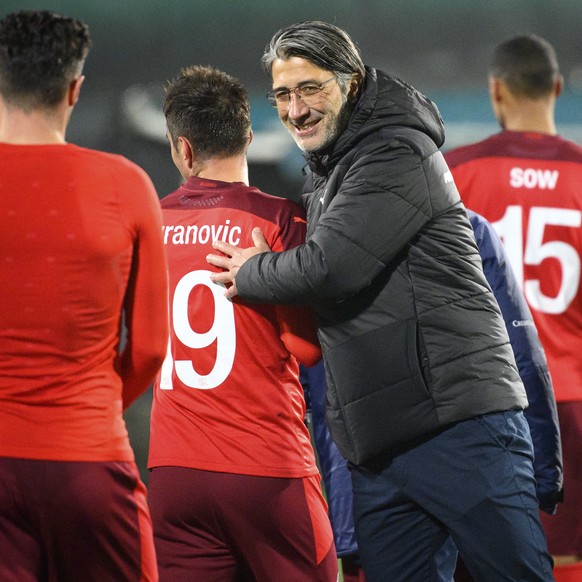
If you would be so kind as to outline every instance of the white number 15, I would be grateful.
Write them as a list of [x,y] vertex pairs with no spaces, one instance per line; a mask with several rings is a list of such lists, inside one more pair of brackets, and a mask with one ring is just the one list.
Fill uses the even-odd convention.
[[[558,241],[543,242],[545,226],[580,227],[582,222],[582,214],[580,210],[542,207],[531,207],[524,253],[523,242],[522,206],[508,206],[503,218],[493,225],[503,240],[512,266],[518,280],[522,285],[527,299],[532,307],[544,313],[559,314],[567,310],[578,291],[580,280],[580,257],[575,248],[566,242]],[[524,265],[540,265],[546,258],[554,258],[560,262],[562,274],[562,278],[558,294],[554,297],[547,296],[542,292],[540,283],[538,279],[524,280]]]

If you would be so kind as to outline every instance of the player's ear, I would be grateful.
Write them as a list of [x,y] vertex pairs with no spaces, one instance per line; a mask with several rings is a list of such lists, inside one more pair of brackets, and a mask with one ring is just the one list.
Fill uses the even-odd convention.
[[502,99],[502,89],[500,80],[496,77],[490,76],[488,79],[489,94],[492,102],[497,103]]
[[555,84],[554,89],[554,93],[555,97],[557,97],[561,95],[563,88],[564,84],[564,80],[562,75],[558,75]]
[[85,75],[81,75],[75,78],[70,82],[67,95],[68,99],[68,105],[72,107],[76,104],[79,98],[81,87],[85,79]]
[[194,152],[191,144],[188,139],[182,136],[178,137],[178,146],[177,150],[182,160],[190,170],[193,166],[194,162]]

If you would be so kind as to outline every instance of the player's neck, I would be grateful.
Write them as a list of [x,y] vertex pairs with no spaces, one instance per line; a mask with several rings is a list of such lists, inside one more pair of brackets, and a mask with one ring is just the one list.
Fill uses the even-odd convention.
[[248,173],[248,167],[246,157],[241,156],[218,159],[220,158],[214,158],[204,163],[204,166],[193,174],[200,178],[204,178],[226,182],[241,182],[249,186]]
[[512,131],[532,132],[550,135],[556,135],[557,131],[554,119],[553,110],[543,107],[539,107],[523,105],[517,108],[507,115],[505,119],[505,129]]
[[65,112],[48,112],[41,110],[34,110],[29,112],[13,107],[3,107],[0,113],[0,142],[24,145],[59,144],[65,143],[65,131],[68,119]]

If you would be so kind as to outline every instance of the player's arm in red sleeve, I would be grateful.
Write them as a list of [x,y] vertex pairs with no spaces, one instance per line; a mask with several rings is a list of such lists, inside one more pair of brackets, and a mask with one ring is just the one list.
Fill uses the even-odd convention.
[[[322,356],[320,344],[316,333],[317,327],[314,314],[311,308],[307,306],[275,305],[276,312],[280,330],[280,336],[288,351],[297,358],[300,363],[310,367],[318,363]],[[289,218],[281,221],[281,228],[271,246],[272,250],[281,251],[297,246],[304,242],[306,226],[304,210],[297,206],[293,205]]]
[[316,330],[315,318],[311,309],[306,307],[278,305],[275,307],[280,330],[280,336],[288,351],[297,358],[300,363],[310,367],[318,363],[321,358],[321,349],[317,335]]
[[165,251],[163,244],[161,211],[155,190],[149,179],[144,176],[147,188],[141,185],[136,227],[137,231],[131,270],[124,304],[127,339],[120,360],[119,372],[123,383],[123,406],[124,410],[151,385],[166,355],[169,329],[168,324],[168,298],[167,265]]

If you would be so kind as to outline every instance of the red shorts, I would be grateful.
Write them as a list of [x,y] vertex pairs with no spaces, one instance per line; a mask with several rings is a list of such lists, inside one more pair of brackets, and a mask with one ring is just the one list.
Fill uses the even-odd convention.
[[189,582],[196,580],[207,582],[277,581],[282,582],[336,582],[338,574],[337,559],[325,501],[321,493],[319,476],[289,479],[231,474],[176,467],[153,468],[149,482],[149,497],[161,582]]
[[34,460],[0,457],[0,581],[5,582],[36,582],[40,580],[51,582],[141,582],[158,580],[150,517],[146,504],[146,490],[139,478],[135,462],[73,462]]
[[553,516],[541,512],[541,519],[547,539],[549,552],[554,555],[575,555],[582,556],[582,401],[558,402],[557,406],[561,436],[563,454],[564,476],[564,502],[558,505],[557,513]]

